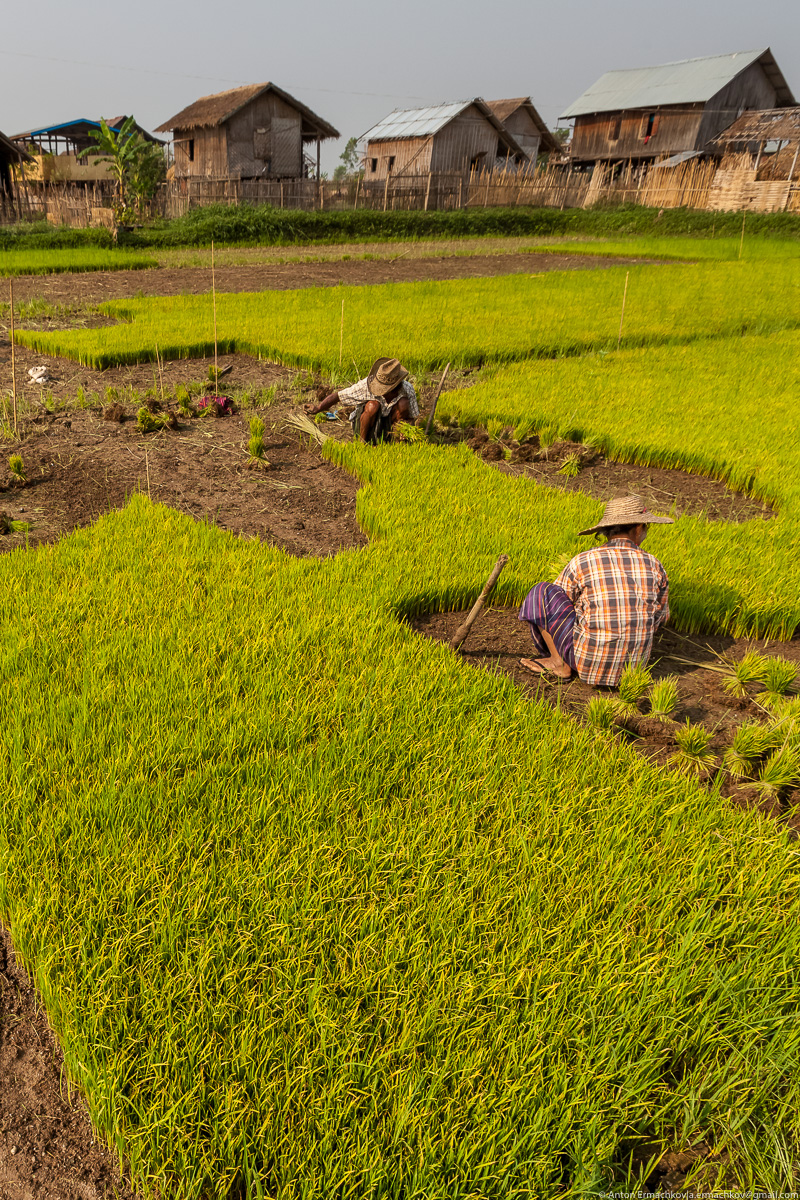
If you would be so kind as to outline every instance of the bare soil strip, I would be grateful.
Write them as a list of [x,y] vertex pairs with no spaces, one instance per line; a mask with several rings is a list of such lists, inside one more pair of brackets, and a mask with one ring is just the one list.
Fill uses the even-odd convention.
[[[273,264],[221,267],[216,270],[216,287],[218,292],[251,292],[321,286],[382,284],[392,282],[460,279],[515,274],[532,274],[561,270],[592,270],[648,260],[588,256],[526,253],[467,257],[448,255],[437,258],[418,259],[404,258],[400,249],[395,260]],[[184,294],[203,294],[211,290],[210,270],[206,268],[155,268],[147,270],[66,274],[46,276],[20,276],[14,280],[14,294],[18,302],[41,296],[53,304],[99,303],[109,300],[143,295],[164,296]]]

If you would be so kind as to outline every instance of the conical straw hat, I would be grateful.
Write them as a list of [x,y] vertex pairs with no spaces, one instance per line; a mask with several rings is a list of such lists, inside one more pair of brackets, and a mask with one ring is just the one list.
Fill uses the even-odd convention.
[[629,494],[623,497],[613,498],[606,505],[601,520],[591,527],[580,531],[580,536],[600,531],[605,528],[624,525],[648,524],[669,524],[674,523],[671,518],[658,516],[647,511],[640,496],[633,494]]

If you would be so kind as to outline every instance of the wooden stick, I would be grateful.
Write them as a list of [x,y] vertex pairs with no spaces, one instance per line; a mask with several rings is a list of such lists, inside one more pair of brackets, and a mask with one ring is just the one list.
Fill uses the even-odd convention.
[[437,403],[451,365],[449,361],[445,368],[436,392],[425,430],[426,436],[430,432],[435,414]]
[[344,297],[342,299],[341,312],[340,341],[339,370],[341,370],[342,365],[343,345],[344,312]]
[[459,650],[465,641],[474,622],[480,613],[487,599],[491,593],[504,567],[510,559],[507,555],[500,555],[483,589],[464,622],[459,626],[450,642],[450,647],[455,651]]
[[155,346],[156,357],[159,375],[161,401],[163,405],[164,397],[163,375],[161,361],[159,354],[157,342]]
[[623,296],[622,306],[617,349],[620,349],[624,318],[627,291],[629,276],[629,272],[626,272],[626,277]]
[[10,300],[10,324],[11,346],[12,388],[13,420],[13,426],[16,434],[17,429],[17,398],[16,379],[15,346],[14,335],[15,335],[14,312],[13,285],[13,279],[9,278]]
[[211,245],[212,292],[214,337],[214,390],[215,398],[218,394],[218,360],[217,337],[216,303],[215,284],[215,272],[214,243],[212,238]]
[[742,255],[744,236],[745,232],[746,210],[743,214],[742,226],[740,244],[738,258],[741,259]]
[[149,466],[149,455],[146,449],[146,470],[147,480],[148,498],[151,499],[150,479]]

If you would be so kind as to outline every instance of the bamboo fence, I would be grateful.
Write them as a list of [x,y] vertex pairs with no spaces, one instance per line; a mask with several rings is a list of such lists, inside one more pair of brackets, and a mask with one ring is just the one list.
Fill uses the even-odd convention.
[[[566,163],[549,164],[520,173],[505,171],[395,175],[382,181],[291,179],[279,180],[173,179],[163,186],[153,206],[154,212],[167,217],[179,217],[191,209],[212,204],[270,204],[277,208],[312,210],[366,209],[376,211],[431,210],[444,211],[469,208],[527,206],[566,209],[630,203],[662,209],[680,207],[721,211],[800,211],[800,179],[775,178],[776,164],[763,163],[758,170],[746,154],[708,162],[693,160],[674,166],[619,164],[598,164],[592,169],[578,169]],[[113,225],[110,188],[97,184],[29,184],[18,186],[14,197],[0,195],[0,223],[41,219],[68,226]]]

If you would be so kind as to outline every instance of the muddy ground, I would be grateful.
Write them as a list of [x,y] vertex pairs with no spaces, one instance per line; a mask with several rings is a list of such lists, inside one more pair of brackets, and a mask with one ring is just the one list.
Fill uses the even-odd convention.
[[[393,282],[459,279],[515,274],[531,274],[560,270],[588,270],[653,260],[610,258],[595,256],[526,253],[501,255],[452,256],[407,260],[399,247],[397,257],[389,260],[373,261],[350,260],[326,263],[289,263],[219,267],[214,275],[218,292],[240,292],[322,286],[375,284]],[[14,281],[15,301],[21,302],[40,296],[53,304],[83,304],[144,295],[202,294],[211,291],[210,271],[206,268],[154,268],[145,270],[64,274],[45,276],[22,276]]]

